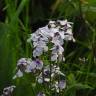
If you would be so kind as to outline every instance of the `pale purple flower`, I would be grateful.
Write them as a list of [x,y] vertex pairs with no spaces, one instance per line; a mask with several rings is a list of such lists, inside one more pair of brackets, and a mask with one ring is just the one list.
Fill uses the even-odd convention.
[[58,86],[60,89],[61,90],[66,88],[66,81],[65,80],[61,80],[60,82],[59,80]]
[[55,82],[52,86],[52,90],[56,90],[57,94],[58,93],[64,89],[66,88],[66,82],[67,81],[63,80],[58,81],[60,82],[56,81]]
[[23,58],[19,59],[17,63],[17,67],[21,72],[25,72],[26,69],[28,65],[31,65],[29,64],[33,61],[29,58]]
[[18,60],[17,65],[17,66],[22,65],[26,66],[27,64],[27,59],[26,58],[22,58]]
[[[42,52],[47,52],[48,50],[48,46],[47,46],[49,42],[53,43],[53,47],[51,49],[58,46],[59,44],[59,48],[57,49],[58,48],[53,49],[52,53],[52,55],[51,60],[53,61],[57,61],[57,59],[60,61],[62,61],[63,57],[62,54],[64,50],[65,49],[60,46],[64,44],[64,40],[69,41],[67,40],[71,40],[75,41],[75,39],[73,37],[72,28],[72,24],[74,23],[70,22],[66,21],[68,20],[58,20],[56,21],[49,21],[48,25],[44,26],[45,27],[40,28],[33,33],[29,39],[29,41],[32,41],[33,43],[34,48],[33,53],[33,57],[37,57],[42,55],[44,53]],[[53,53],[53,51],[57,50],[55,51],[58,51]]]
[[44,40],[44,41],[48,42],[49,41],[50,33],[49,35],[50,31],[48,27],[48,25],[46,25],[46,26],[38,29]]
[[48,51],[48,47],[44,41],[39,41],[37,42],[33,42],[33,44],[35,48],[33,51],[33,57],[39,56],[42,55],[43,52],[47,52]]
[[16,86],[12,85],[12,86],[7,87],[3,89],[3,94],[0,96],[12,96],[12,93],[14,89]]
[[35,48],[33,51],[33,57],[39,56],[43,54],[43,52],[47,52],[48,51],[48,47],[46,42],[42,40],[37,41],[39,42],[33,42],[33,44]]
[[36,57],[42,55],[43,51],[43,48],[41,47],[36,47],[33,51],[33,57]]
[[26,70],[30,70],[28,71],[31,72],[35,70],[42,70],[43,66],[43,62],[39,59],[34,59],[36,60],[32,60],[32,62],[28,65],[27,66]]
[[[20,58],[22,59],[18,60],[17,67],[17,71],[15,75],[14,74],[13,79],[16,79],[18,77],[22,77],[24,73],[28,73],[33,72],[33,73],[37,70],[42,70],[43,66],[43,62],[42,61],[38,59],[32,60],[29,58],[22,58],[24,59]],[[26,61],[26,62],[25,63],[25,61]]]
[[17,72],[13,77],[13,79],[15,79],[19,77],[22,77],[23,76],[23,72],[19,70]]
[[27,62],[27,58],[22,58],[18,60],[17,65],[17,69],[16,67],[17,71],[16,73],[13,77],[13,79],[16,79],[18,77],[22,77],[23,76],[23,72],[26,70]]
[[62,60],[63,56],[64,48],[60,45],[54,45],[53,48],[49,49],[52,50],[51,61],[56,61],[56,63],[58,58],[58,60]]
[[59,54],[55,53],[51,55],[51,61],[56,61],[57,63],[58,55]]
[[59,32],[59,29],[57,28],[50,28],[52,29],[48,29],[50,30],[49,34],[50,38],[53,38],[55,34]]
[[64,39],[63,41],[64,37],[63,38],[64,34],[64,32],[62,35],[62,32],[56,32],[53,37],[51,42],[56,45],[60,44],[61,45],[65,44],[64,43]]
[[64,52],[64,48],[60,45],[54,45],[53,48],[49,49],[52,50],[52,54],[57,54],[55,53],[59,54],[62,54]]
[[37,59],[34,61],[36,65],[36,69],[37,69],[41,70],[43,67],[43,62],[41,60]]
[[29,62],[31,63],[27,65],[26,68],[25,72],[27,73],[34,72],[35,67],[36,69],[36,65],[33,60],[32,62]]
[[36,95],[39,96],[44,96],[46,95],[42,92],[40,92]]

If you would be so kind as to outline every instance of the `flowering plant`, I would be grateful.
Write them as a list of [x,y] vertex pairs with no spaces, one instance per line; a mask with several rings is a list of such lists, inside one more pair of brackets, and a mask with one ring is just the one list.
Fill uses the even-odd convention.
[[[56,21],[49,21],[49,23],[45,26],[35,31],[37,32],[32,33],[27,41],[33,45],[33,55],[34,59],[28,58],[22,58],[19,60],[18,60],[16,69],[17,71],[13,78],[14,79],[18,78],[23,77],[24,73],[31,73],[33,74],[35,78],[36,84],[43,84],[41,85],[46,86],[49,91],[48,93],[43,90],[39,90],[37,96],[49,96],[57,94],[62,94],[62,92],[66,87],[66,82],[65,75],[62,71],[61,73],[60,65],[60,61],[61,62],[65,61],[64,54],[63,56],[64,51],[63,44],[64,46],[64,41],[67,41],[72,40],[74,43],[75,39],[73,38],[72,27],[73,23],[66,20],[58,20]],[[13,87],[12,86],[12,91],[8,89],[8,91],[7,93],[9,94],[13,91]],[[47,63],[44,57],[45,54],[48,58]],[[2,96],[5,96],[4,93],[5,95],[4,91]],[[8,96],[10,95],[6,95]]]

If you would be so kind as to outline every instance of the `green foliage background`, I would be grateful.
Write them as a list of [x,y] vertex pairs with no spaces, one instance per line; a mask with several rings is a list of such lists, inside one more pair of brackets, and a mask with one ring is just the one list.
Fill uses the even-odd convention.
[[[38,90],[38,87],[37,89],[32,86],[33,85],[32,81],[33,79],[28,76],[19,80],[13,81],[12,78],[15,72],[16,63],[19,58],[24,57],[31,57],[32,53],[31,49],[29,44],[25,43],[30,33],[34,32],[37,28],[41,27],[48,23],[49,20],[66,19],[74,23],[73,30],[74,37],[76,38],[76,42],[75,44],[71,42],[67,43],[64,45],[65,49],[65,53],[64,54],[66,58],[66,62],[62,64],[62,71],[66,74],[67,84],[67,88],[63,91],[64,96],[95,96],[96,94],[96,0],[0,0],[0,94],[1,94],[4,87],[14,84],[18,86],[17,87],[14,93],[14,96],[35,96],[35,95]],[[88,60],[85,62],[79,59],[79,58],[83,58],[84,57]]]

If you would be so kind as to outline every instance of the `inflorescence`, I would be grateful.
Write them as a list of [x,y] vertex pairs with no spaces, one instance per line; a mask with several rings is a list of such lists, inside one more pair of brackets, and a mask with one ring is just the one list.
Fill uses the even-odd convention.
[[[48,85],[48,88],[52,90],[52,91],[56,91],[58,93],[62,91],[62,90],[66,88],[66,85],[65,74],[61,72],[59,64],[65,60],[64,55],[63,56],[64,51],[63,44],[64,46],[64,41],[68,41],[72,40],[74,42],[75,40],[73,36],[72,29],[72,27],[73,23],[66,20],[58,20],[56,21],[49,21],[49,23],[45,26],[35,31],[37,32],[32,33],[27,41],[28,42],[32,44],[33,44],[33,57],[36,59],[32,60],[31,58],[22,58],[18,60],[16,69],[17,71],[13,78],[14,79],[19,78],[24,76],[24,73],[30,73],[34,74],[36,82],[36,83]],[[44,53],[46,53],[46,57],[48,55],[50,60],[48,60],[49,64],[46,64],[46,62],[44,62],[42,58]],[[45,93],[41,90],[42,91],[38,93],[37,96],[45,96]],[[14,90],[12,89],[7,92],[8,94],[12,92]],[[7,95],[3,95],[1,96],[5,96]],[[62,77],[63,79],[59,78]]]

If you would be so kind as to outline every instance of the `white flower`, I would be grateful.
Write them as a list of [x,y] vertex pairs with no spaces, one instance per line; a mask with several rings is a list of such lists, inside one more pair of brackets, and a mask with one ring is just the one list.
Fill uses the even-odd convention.
[[72,32],[72,29],[68,29],[64,34],[65,36],[64,40],[68,41],[69,40],[74,40]]
[[42,72],[40,75],[36,77],[37,82],[40,84],[41,84],[45,81],[43,81]]
[[39,84],[42,84],[43,82],[43,78],[41,77],[42,78],[38,78],[37,80]]
[[45,83],[46,82],[50,82],[50,78],[44,78]]
[[55,28],[56,26],[56,21],[49,21],[49,25],[48,23],[49,28]]
[[60,67],[54,65],[52,69],[52,72],[58,75],[61,75],[65,77],[65,74],[60,71]]
[[68,27],[68,28],[73,26],[70,25],[74,24],[72,22],[68,22],[67,19],[65,20],[57,20],[58,23],[62,26],[67,25]]

